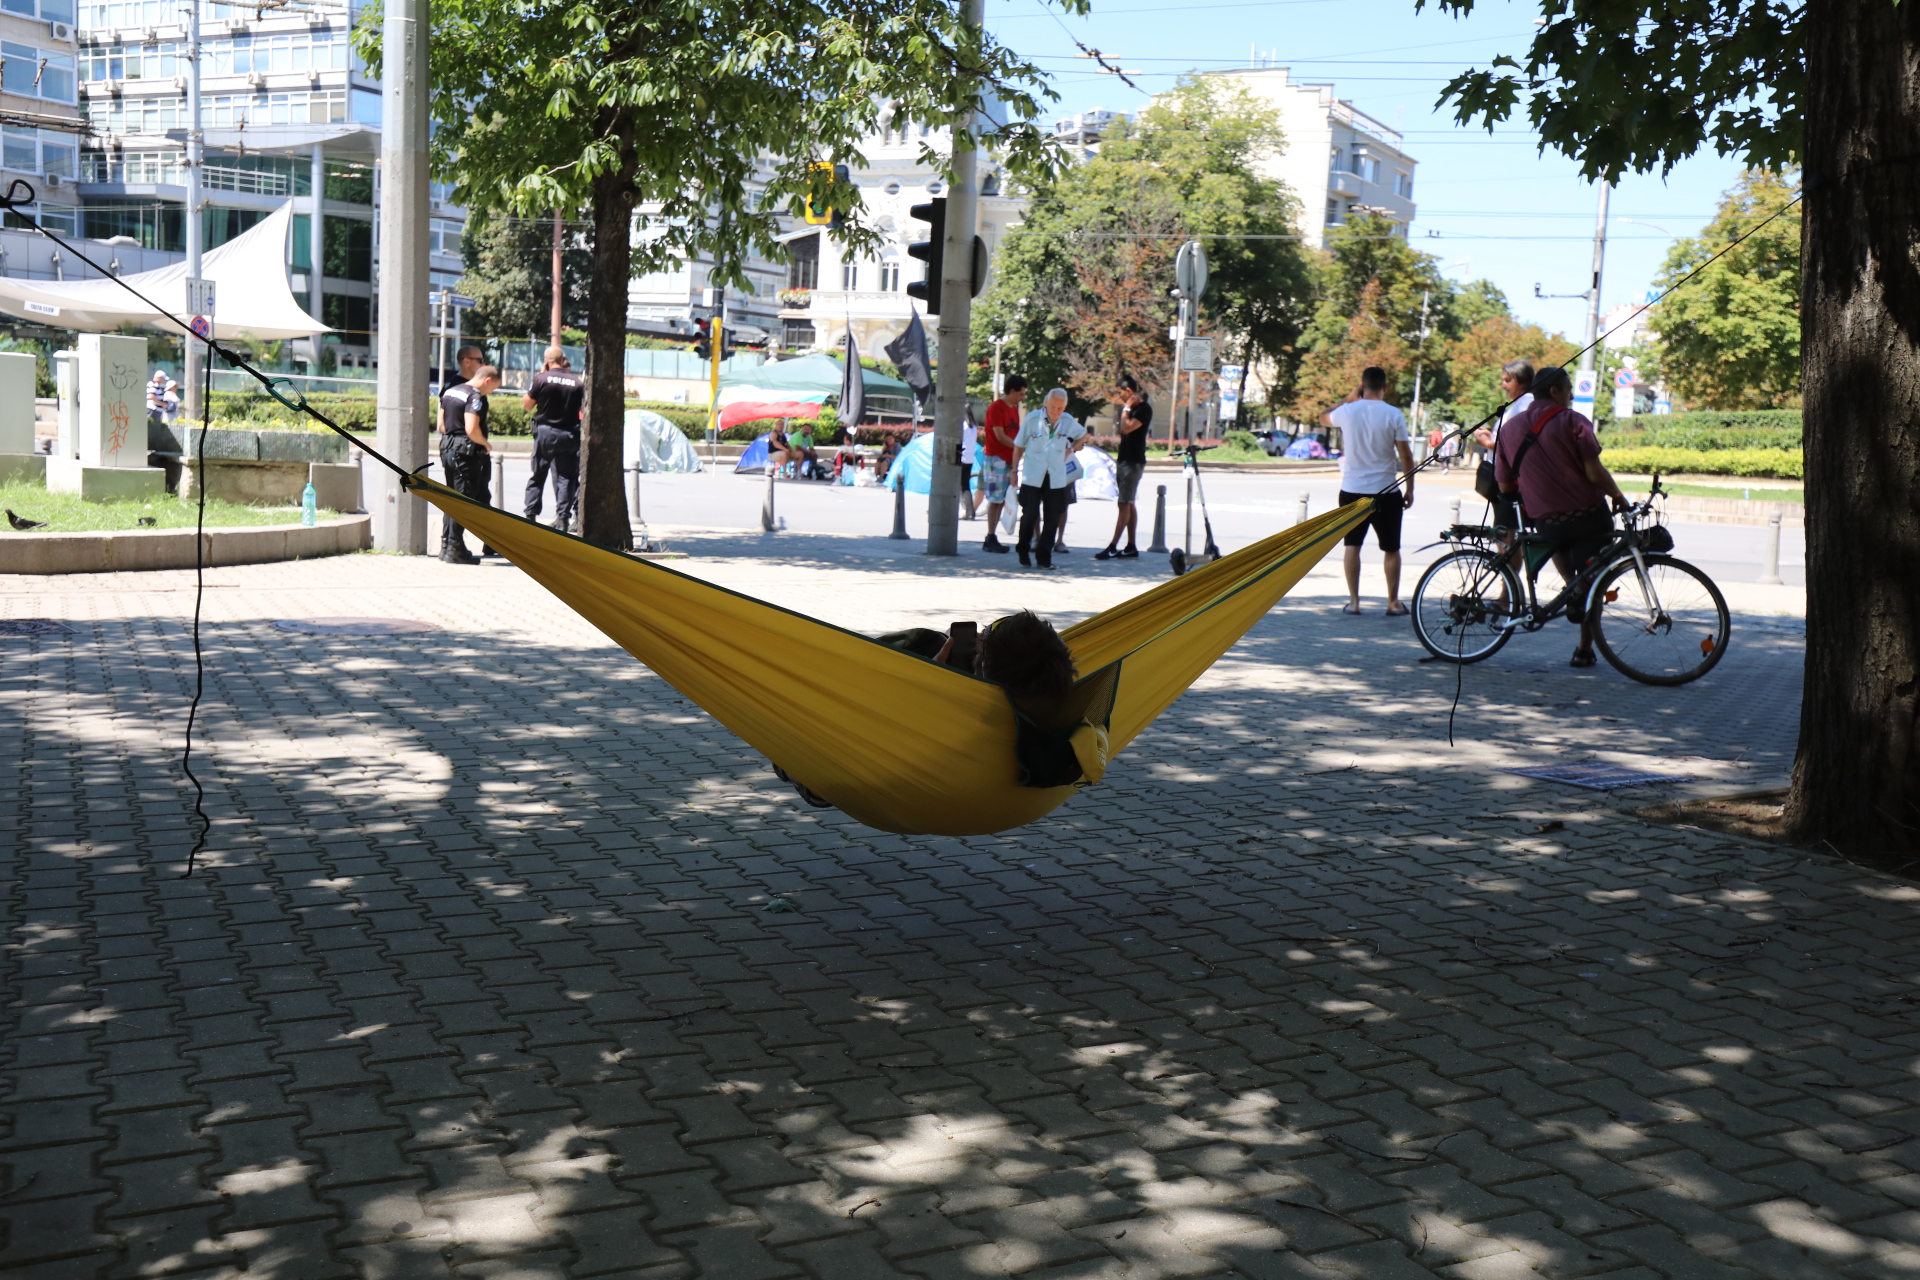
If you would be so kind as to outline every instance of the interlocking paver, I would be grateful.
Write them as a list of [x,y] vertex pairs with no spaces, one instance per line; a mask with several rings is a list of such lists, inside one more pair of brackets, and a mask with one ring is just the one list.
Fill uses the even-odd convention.
[[[1078,1277],[1669,1277],[1915,1274],[1920,1179],[1920,1031],[1913,1030],[1916,893],[1900,882],[1695,831],[1645,828],[1621,811],[1637,801],[1563,792],[1496,769],[1595,752],[1643,756],[1743,786],[1791,757],[1798,637],[1749,631],[1715,677],[1678,694],[1556,668],[1522,643],[1467,674],[1457,750],[1442,748],[1454,674],[1423,665],[1406,635],[1324,613],[1314,577],[1118,760],[1105,783],[1029,829],[970,841],[889,836],[795,804],[758,757],[512,571],[357,557],[210,572],[201,761],[214,837],[195,878],[178,877],[190,833],[177,770],[186,574],[0,585],[0,612],[61,613],[74,635],[0,638],[0,703],[23,730],[8,769],[30,816],[0,838],[0,1077],[0,1266],[25,1280],[133,1273],[341,1280],[436,1274],[486,1280]],[[699,557],[689,569],[867,631],[1032,602],[1063,618],[1093,612],[1147,580],[1068,576],[1042,598],[995,567],[828,556],[785,542],[787,559]],[[449,628],[434,638],[327,639],[271,630],[269,619],[335,612],[421,617]]]

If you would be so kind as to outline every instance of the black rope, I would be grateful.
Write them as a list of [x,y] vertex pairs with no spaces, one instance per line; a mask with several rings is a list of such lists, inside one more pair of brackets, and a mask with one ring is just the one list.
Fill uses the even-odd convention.
[[[183,770],[195,789],[194,811],[202,826],[190,853],[182,879],[192,876],[198,855],[207,845],[210,833],[210,819],[204,808],[205,788],[191,766],[193,734],[204,689],[204,663],[200,627],[204,593],[204,562],[206,545],[204,527],[207,487],[204,456],[211,402],[211,360],[205,360],[203,371],[202,419],[197,447],[196,585],[191,632],[195,667],[195,685],[186,722],[182,759]],[[190,331],[185,340],[191,342],[194,336]]]

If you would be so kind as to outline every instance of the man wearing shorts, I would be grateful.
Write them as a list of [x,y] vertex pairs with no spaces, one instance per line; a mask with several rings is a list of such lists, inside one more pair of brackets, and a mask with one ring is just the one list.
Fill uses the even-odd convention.
[[[1591,421],[1572,409],[1572,383],[1564,368],[1544,368],[1534,378],[1535,399],[1526,411],[1503,423],[1495,444],[1495,478],[1503,494],[1518,495],[1526,519],[1549,540],[1556,567],[1570,585],[1614,536],[1609,500],[1615,510],[1625,510],[1628,500],[1600,459],[1601,450]],[[1567,617],[1581,627],[1580,639],[1569,666],[1593,667],[1592,632],[1577,591]]]
[[1020,406],[1027,388],[1027,381],[1019,375],[1011,375],[1005,381],[1003,394],[988,405],[981,438],[982,462],[981,488],[987,503],[987,533],[982,545],[984,550],[991,553],[1006,553],[1010,549],[997,539],[998,524],[1007,499],[1014,452],[1014,440],[1021,423]]
[[[1116,526],[1110,544],[1094,558],[1101,560],[1120,558],[1138,558],[1137,537],[1137,491],[1144,472],[1146,447],[1152,415],[1152,406],[1141,393],[1136,379],[1131,375],[1121,375],[1114,398],[1121,408],[1118,417],[1119,441],[1115,463],[1117,506]],[[1126,539],[1126,549],[1118,549],[1123,533]]]
[[[1358,389],[1342,404],[1320,415],[1321,424],[1342,431],[1340,505],[1380,494],[1369,520],[1353,529],[1345,538],[1345,571],[1350,597],[1342,612],[1361,614],[1359,590],[1360,548],[1370,526],[1382,552],[1388,597],[1387,616],[1404,616],[1409,612],[1397,597],[1401,566],[1400,544],[1403,513],[1414,503],[1414,477],[1408,425],[1400,410],[1385,403],[1386,372],[1377,366],[1364,369]],[[1404,473],[1404,497],[1386,493]]]

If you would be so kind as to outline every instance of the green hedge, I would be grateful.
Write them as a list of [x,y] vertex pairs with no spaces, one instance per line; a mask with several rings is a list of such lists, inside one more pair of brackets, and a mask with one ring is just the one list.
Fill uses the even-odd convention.
[[1738,448],[1696,449],[1610,446],[1605,449],[1602,460],[1613,472],[1674,474],[1679,473],[1790,478],[1803,478],[1803,456],[1799,448]]
[[1641,417],[1633,420],[1634,426],[1602,426],[1603,439],[1621,446],[1710,450],[1780,449],[1796,450],[1801,446],[1802,414],[1800,410],[1775,410],[1771,411],[1695,411],[1664,417]]

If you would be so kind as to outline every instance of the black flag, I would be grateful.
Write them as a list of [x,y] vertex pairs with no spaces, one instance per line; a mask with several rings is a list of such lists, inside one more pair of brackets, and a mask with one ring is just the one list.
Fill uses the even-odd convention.
[[856,339],[849,328],[844,343],[844,355],[845,365],[839,403],[838,415],[841,426],[850,432],[855,429],[864,415],[865,407],[864,380],[859,349]]
[[919,314],[915,311],[906,330],[883,349],[895,365],[902,379],[908,383],[918,404],[924,404],[931,396],[934,389],[930,366],[926,336]]

